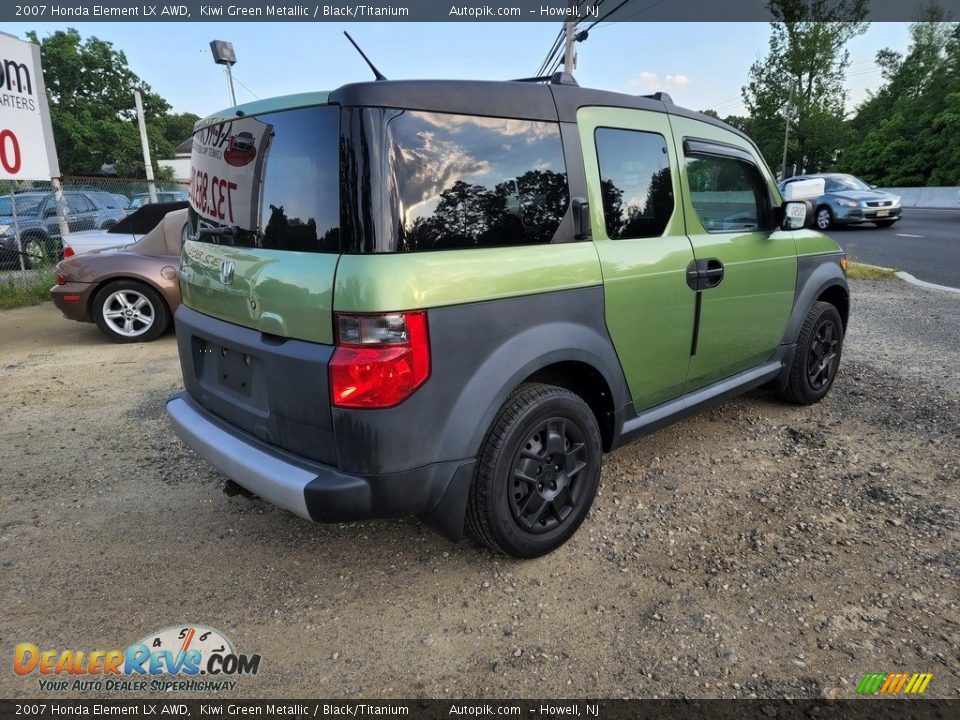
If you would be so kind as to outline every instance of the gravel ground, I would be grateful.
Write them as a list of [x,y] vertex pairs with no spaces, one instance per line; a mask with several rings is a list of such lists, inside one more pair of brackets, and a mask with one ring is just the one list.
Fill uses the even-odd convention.
[[[105,341],[94,327],[63,321],[50,305],[0,313],[0,365],[6,378],[0,389],[0,476],[4,498],[0,508],[0,645],[9,660],[15,643],[87,650],[121,648],[167,625],[199,623],[223,630],[241,652],[263,654],[262,672],[223,697],[850,697],[864,672],[933,672],[926,696],[960,696],[958,581],[960,436],[960,307],[956,298],[895,283],[857,283],[845,359],[834,392],[818,406],[796,409],[760,392],[730,402],[607,456],[595,509],[573,541],[546,558],[522,563],[495,557],[468,540],[453,546],[414,519],[314,526],[258,501],[223,496],[220,478],[174,438],[162,412],[164,400],[181,386],[175,346],[170,335],[148,346],[118,346]],[[37,676],[15,677],[8,664],[0,673],[0,697],[38,696]]]

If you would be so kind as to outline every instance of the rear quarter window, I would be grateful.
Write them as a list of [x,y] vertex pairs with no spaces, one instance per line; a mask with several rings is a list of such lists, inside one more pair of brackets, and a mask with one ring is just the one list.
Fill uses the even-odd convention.
[[[353,252],[407,252],[522,245],[550,243],[559,228],[568,207],[569,192],[558,123],[419,111],[365,108],[355,115],[348,141],[349,166],[344,180],[350,193],[346,210],[352,230]],[[383,208],[382,218],[371,217],[370,208]]]

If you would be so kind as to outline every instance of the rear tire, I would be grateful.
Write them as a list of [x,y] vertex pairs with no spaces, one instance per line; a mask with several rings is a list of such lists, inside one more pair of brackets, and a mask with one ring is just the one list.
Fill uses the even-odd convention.
[[157,338],[168,328],[170,321],[170,312],[161,296],[154,289],[142,282],[131,280],[122,280],[108,283],[96,293],[92,306],[92,314],[97,325],[108,338],[119,343],[148,342]]
[[805,320],[799,334],[795,353],[791,364],[788,384],[781,395],[790,402],[801,405],[807,405],[817,403],[829,392],[835,379],[842,353],[843,327],[840,315],[835,306],[826,302],[818,301],[812,307]]
[[533,558],[547,554],[561,545],[573,535],[585,519],[597,491],[602,457],[601,439],[597,421],[589,407],[580,397],[565,389],[545,384],[529,383],[521,386],[510,396],[495,418],[483,443],[468,502],[467,523],[474,535],[492,550],[519,558]]

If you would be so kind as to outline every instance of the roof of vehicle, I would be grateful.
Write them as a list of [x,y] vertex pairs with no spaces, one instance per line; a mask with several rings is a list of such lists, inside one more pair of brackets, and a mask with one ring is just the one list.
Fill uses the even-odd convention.
[[715,118],[674,105],[666,95],[640,96],[581,87],[574,84],[513,81],[434,80],[397,80],[350,83],[328,93],[317,92],[283,96],[249,103],[220,111],[198,121],[195,130],[240,116],[260,114],[324,104],[338,104],[342,106],[371,106],[548,121],[575,122],[577,110],[582,107],[597,106],[636,109],[687,117],[721,127],[749,140],[743,132]]

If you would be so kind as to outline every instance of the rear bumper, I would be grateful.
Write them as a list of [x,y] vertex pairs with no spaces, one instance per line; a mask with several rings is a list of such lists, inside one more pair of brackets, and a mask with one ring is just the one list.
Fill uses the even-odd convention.
[[469,483],[475,460],[443,462],[399,473],[368,475],[346,473],[330,466],[307,460],[269,445],[227,424],[195,403],[187,393],[181,393],[168,400],[167,411],[175,431],[182,441],[208,462],[244,488],[268,501],[305,519],[320,522],[341,522],[379,517],[424,516],[431,524],[453,537],[462,532],[463,518],[445,517],[447,503]]
[[94,283],[69,282],[63,285],[57,285],[51,288],[50,295],[54,304],[66,318],[82,322],[92,322],[93,318],[90,312],[90,296],[96,287]]

